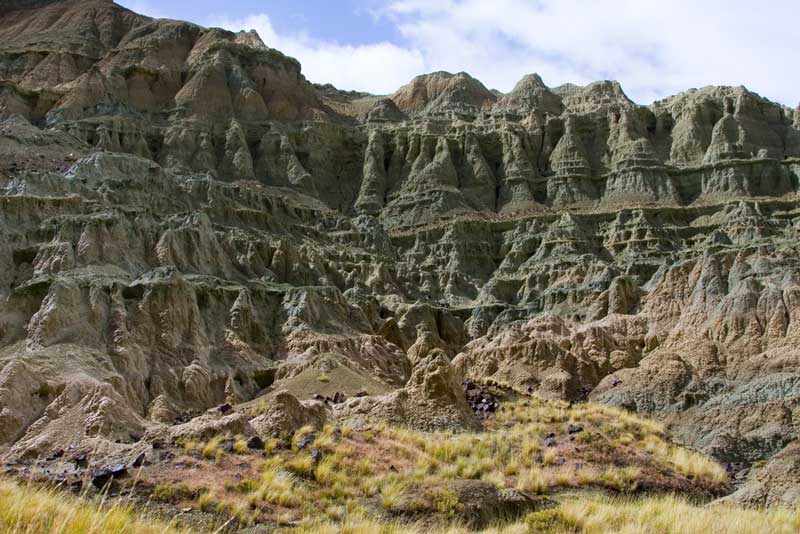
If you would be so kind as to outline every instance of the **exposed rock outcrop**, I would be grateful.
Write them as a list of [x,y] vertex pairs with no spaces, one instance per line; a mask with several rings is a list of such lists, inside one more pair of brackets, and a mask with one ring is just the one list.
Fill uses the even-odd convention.
[[391,98],[400,110],[405,113],[438,113],[451,112],[467,114],[472,114],[491,107],[498,97],[484,87],[482,83],[463,72],[454,75],[446,72],[437,72],[430,74],[419,76],[410,83],[397,91]]
[[745,484],[734,493],[722,500],[725,502],[737,503],[749,506],[774,506],[789,507],[796,506],[800,499],[800,490],[797,485],[797,480],[800,475],[800,450],[796,443],[787,447],[774,456],[762,467],[751,467],[752,474]]
[[443,351],[435,349],[416,361],[411,377],[405,387],[385,396],[355,398],[336,408],[334,414],[338,419],[357,424],[365,424],[381,422],[429,431],[438,430],[461,430],[477,428],[478,423],[472,410],[467,403],[463,390],[455,372]]
[[263,399],[266,408],[264,413],[252,419],[250,423],[257,433],[263,438],[269,438],[283,434],[290,436],[303,427],[309,425],[321,430],[326,420],[326,411],[322,404],[314,401],[303,403],[286,391],[279,391]]

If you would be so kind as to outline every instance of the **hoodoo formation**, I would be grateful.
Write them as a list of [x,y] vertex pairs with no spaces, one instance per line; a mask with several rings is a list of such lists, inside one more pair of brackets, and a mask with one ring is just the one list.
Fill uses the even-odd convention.
[[546,399],[619,408],[663,422],[674,440],[727,464],[737,479],[725,500],[743,504],[794,506],[800,502],[800,110],[778,105],[740,86],[693,89],[646,106],[634,104],[616,81],[549,88],[537,74],[526,75],[508,95],[492,91],[465,72],[423,74],[388,97],[349,92],[307,82],[297,61],[266,45],[255,32],[233,33],[178,21],[149,19],[105,0],[17,0],[0,5],[0,451],[4,464],[19,474],[40,473],[90,457],[99,465],[129,464],[143,453],[153,462],[163,445],[228,433],[259,441],[314,425],[399,426],[421,431],[469,432],[481,427],[499,392],[464,395],[465,383]]

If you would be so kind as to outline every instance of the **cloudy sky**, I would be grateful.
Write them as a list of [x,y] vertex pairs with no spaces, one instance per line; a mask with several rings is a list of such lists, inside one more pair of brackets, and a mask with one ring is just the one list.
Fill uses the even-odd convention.
[[255,0],[118,0],[122,5],[151,16],[185,19],[207,26],[257,30],[266,44],[300,60],[305,76],[313,82],[332,83],[340,88],[390,94],[417,74],[441,70],[469,72],[488,87],[508,92],[525,73],[538,72],[550,87],[569,82],[582,84],[601,79],[619,79],[629,96],[642,105],[692,87],[711,85],[744,85],[766,97],[794,107],[800,102],[798,0],[764,0],[760,3],[742,0]]

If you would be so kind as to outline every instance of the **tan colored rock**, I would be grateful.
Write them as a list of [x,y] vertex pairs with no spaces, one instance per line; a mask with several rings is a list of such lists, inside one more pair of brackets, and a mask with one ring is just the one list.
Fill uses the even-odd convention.
[[584,87],[571,86],[571,87],[556,88],[556,93],[562,97],[565,111],[574,113],[613,112],[633,108],[634,104],[624,92],[618,81],[605,81],[595,82]]
[[196,440],[205,441],[218,436],[228,436],[233,437],[238,435],[247,437],[254,435],[254,429],[248,422],[247,417],[240,413],[234,413],[227,415],[220,414],[218,410],[214,410],[195,418],[186,423],[174,426],[169,432],[171,439],[178,441],[187,441]]
[[361,212],[372,215],[377,215],[384,206],[387,186],[386,170],[384,166],[384,144],[382,136],[377,130],[370,134],[369,142],[366,150],[363,171],[363,180],[360,192],[355,207]]
[[[60,450],[67,450],[70,446],[84,450],[91,448],[93,443],[106,449],[105,454],[124,447],[112,445],[116,441],[122,444],[130,444],[134,442],[132,435],[141,435],[145,428],[144,421],[135,413],[110,383],[101,384],[82,380],[69,383],[57,395],[40,416],[26,428],[25,433],[8,452],[9,458],[43,458]],[[98,457],[105,451],[98,450]]]
[[547,197],[555,206],[575,204],[596,199],[597,193],[591,180],[592,170],[588,155],[577,130],[576,119],[572,116],[567,116],[565,123],[565,132],[550,155],[550,162],[556,177],[547,180]]
[[418,360],[405,387],[385,396],[356,398],[334,407],[334,418],[356,424],[367,424],[382,422],[428,431],[449,429],[454,430],[474,429],[478,426],[477,419],[467,403],[459,379],[443,351],[434,350]]
[[789,507],[796,506],[800,499],[800,489],[797,485],[797,480],[800,475],[800,452],[796,443],[787,447],[773,457],[764,466],[751,468],[752,474],[744,485],[738,489],[731,495],[720,500],[720,502],[752,506],[774,506]]
[[548,88],[538,74],[528,74],[517,83],[512,91],[498,100],[494,109],[518,113],[542,112],[558,116],[563,112],[563,106],[562,99]]
[[309,425],[321,430],[327,419],[325,406],[319,402],[308,402],[302,403],[295,397],[285,391],[279,391],[265,397],[260,401],[265,405],[263,414],[250,420],[250,424],[262,438],[269,438],[283,433],[292,435],[301,428]]
[[373,104],[371,108],[363,118],[364,122],[381,122],[385,121],[394,122],[399,122],[407,118],[399,109],[392,99],[387,98],[383,98]]
[[474,114],[492,106],[496,100],[496,96],[475,79],[463,72],[454,75],[446,72],[437,72],[430,74],[418,76],[407,85],[397,91],[391,98],[400,110],[405,113],[432,112],[444,112],[453,111],[457,113]]
[[221,170],[225,176],[235,179],[242,180],[251,180],[255,179],[252,155],[248,146],[246,135],[241,125],[237,121],[232,120],[229,128],[226,133],[225,146],[225,152]]
[[577,328],[556,317],[542,317],[471,342],[453,361],[455,368],[465,376],[479,380],[491,379],[501,383],[507,383],[525,391],[529,389],[547,397],[562,398],[578,398],[595,387],[603,377],[620,369],[636,365],[643,354],[646,326],[644,322],[632,316],[610,315],[602,320]]

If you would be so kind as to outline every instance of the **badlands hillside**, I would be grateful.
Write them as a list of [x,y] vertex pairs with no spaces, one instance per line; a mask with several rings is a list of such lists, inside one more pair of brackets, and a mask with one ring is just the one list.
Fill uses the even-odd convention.
[[[153,504],[167,520],[181,510],[195,530],[223,521],[228,529],[335,528],[355,516],[485,527],[498,520],[525,518],[530,532],[598,532],[582,516],[622,510],[603,493],[680,494],[696,503],[718,499],[745,515],[744,506],[788,509],[800,505],[800,113],[740,87],[694,88],[646,107],[633,103],[616,81],[549,88],[537,74],[526,75],[508,95],[492,91],[466,73],[423,74],[389,96],[347,92],[305,80],[298,62],[265,45],[254,31],[238,33],[138,15],[107,0],[13,0],[0,3],[0,460],[9,479],[52,483],[83,494],[96,487]],[[559,508],[551,493],[599,492],[592,512]],[[307,525],[325,514],[331,525]]]

